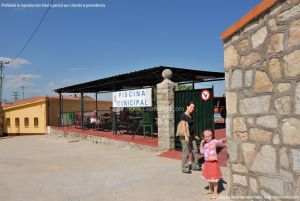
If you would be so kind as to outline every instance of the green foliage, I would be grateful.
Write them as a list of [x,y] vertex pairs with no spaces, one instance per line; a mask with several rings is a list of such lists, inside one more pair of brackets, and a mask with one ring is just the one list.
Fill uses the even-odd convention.
[[193,86],[191,85],[178,85],[177,89],[178,91],[185,90],[192,90],[193,88]]

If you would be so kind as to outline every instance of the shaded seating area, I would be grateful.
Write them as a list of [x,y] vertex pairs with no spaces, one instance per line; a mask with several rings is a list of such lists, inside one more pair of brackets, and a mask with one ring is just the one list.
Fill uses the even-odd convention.
[[[117,112],[107,111],[88,111],[84,113],[83,120],[83,128],[82,125],[82,116],[79,112],[69,113],[64,113],[64,126],[73,126],[77,129],[90,130],[98,131],[111,132],[115,135],[131,135],[133,139],[136,135],[148,136],[155,137],[154,133],[157,133],[157,123],[156,125],[157,118],[154,117],[158,114],[151,108],[129,108],[123,109]],[[126,112],[122,111],[126,109]],[[115,113],[115,115],[112,114]]]
[[81,116],[79,115],[75,115],[75,117],[74,124],[75,128],[83,129],[90,129],[92,126],[90,117],[85,116],[83,121],[83,125],[84,127],[82,128],[82,123]]
[[113,134],[117,134],[119,131],[119,134],[124,134],[124,130],[126,132],[128,132],[129,128],[127,122],[118,121],[116,122],[116,126],[115,133]]
[[151,136],[152,138],[155,136],[154,133],[157,134],[157,128],[158,130],[157,123],[157,113],[152,106],[149,108],[140,108],[138,109],[139,111],[132,114],[128,114],[127,118],[123,119],[121,117],[118,123],[117,130],[120,134],[123,133],[130,134],[132,135],[132,139],[137,135],[141,135],[145,137],[147,136]]
[[142,130],[142,133],[145,138],[146,136],[147,131],[151,136],[152,137],[153,137],[154,129],[154,123],[155,125],[154,119],[154,115],[152,111],[143,111],[141,117],[141,121],[140,119],[139,124],[133,136],[133,137],[140,131],[138,130]]
[[75,128],[80,129],[84,129],[103,130],[111,130],[112,128],[111,123],[112,125],[112,120],[109,112],[111,111],[98,111],[99,115],[99,117],[98,117],[94,114],[93,114],[95,110],[93,111],[89,111],[84,113],[83,120],[83,128],[82,125],[82,116],[79,112],[69,113],[65,113],[62,115],[68,119],[63,121],[68,123],[65,123],[62,125],[64,126],[68,125],[69,126],[73,125]]
[[116,120],[115,118],[116,124],[116,125],[114,129],[114,134],[118,134],[119,131],[119,134],[128,134],[133,133],[133,129],[135,128],[135,124],[132,122],[130,120],[129,112],[124,109],[119,112],[120,113],[116,115]]
[[112,129],[112,120],[113,122],[111,115],[108,113],[106,113],[97,118],[97,120],[95,124],[94,130],[102,130],[111,131]]
[[[224,80],[224,72],[214,72],[164,66],[159,66],[157,67],[149,68],[128,73],[113,76],[99,79],[83,83],[76,84],[56,89],[54,91],[58,93],[60,97],[60,113],[59,118],[62,117],[63,109],[62,103],[63,93],[79,93],[81,98],[80,108],[81,118],[76,120],[75,127],[79,128],[79,124],[81,124],[80,128],[84,130],[85,129],[93,128],[95,130],[113,130],[113,135],[126,133],[128,134],[132,134],[132,140],[136,134],[141,134],[145,137],[148,135],[153,136],[157,129],[157,123],[156,115],[153,114],[147,117],[147,112],[144,114],[139,111],[139,114],[135,115],[126,115],[127,119],[125,121],[120,117],[118,121],[118,115],[122,116],[119,112],[111,108],[111,118],[100,115],[97,116],[97,121],[93,121],[84,115],[85,111],[84,104],[84,93],[95,93],[96,101],[97,106],[97,95],[100,93],[106,93],[110,92],[117,93],[112,98],[112,103],[119,103],[116,100],[125,105],[118,106],[113,106],[114,108],[119,107],[128,107],[132,106],[131,104],[143,103],[143,106],[139,105],[140,106],[132,105],[135,107],[151,107],[156,105],[156,100],[153,96],[157,91],[155,87],[163,81],[162,72],[167,69],[172,71],[172,81],[176,83],[192,83]],[[146,100],[152,104],[147,105],[146,102],[140,101],[142,96],[138,95],[135,96],[133,91],[145,91],[149,88],[152,93],[145,92],[152,98]],[[128,95],[121,95],[124,91],[128,93]],[[137,98],[133,100],[129,98],[133,96]],[[61,118],[58,122],[62,123]]]

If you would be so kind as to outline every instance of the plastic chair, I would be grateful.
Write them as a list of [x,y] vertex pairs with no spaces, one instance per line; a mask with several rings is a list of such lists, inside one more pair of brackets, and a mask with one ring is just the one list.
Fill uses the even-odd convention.
[[75,120],[74,125],[75,123],[75,128],[81,128],[81,116],[79,115],[75,115]]
[[145,137],[147,129],[148,128],[150,128],[151,136],[152,138],[153,136],[153,113],[151,112],[143,112],[142,115],[142,119],[140,123],[143,128],[143,133],[144,137]]
[[72,124],[73,120],[73,114],[71,113],[66,113],[66,119],[67,121],[66,122],[68,126]]
[[116,123],[115,134],[117,134],[118,130],[120,134],[124,134],[123,133],[124,130],[128,130],[128,127],[127,122],[121,121],[121,118],[119,117],[116,118]]
[[85,117],[84,124],[84,128],[90,129],[91,127],[91,121],[90,117]]

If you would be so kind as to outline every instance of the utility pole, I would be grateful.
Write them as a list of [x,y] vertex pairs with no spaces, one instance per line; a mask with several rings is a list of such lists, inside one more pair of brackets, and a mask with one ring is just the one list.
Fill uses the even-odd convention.
[[24,88],[25,88],[24,84],[25,80],[24,76],[22,76],[22,83],[23,83],[21,87],[20,88],[22,89],[23,101],[24,99]]
[[0,61],[0,137],[3,137],[4,135],[4,115],[2,109],[2,100],[3,82],[4,76],[3,74],[4,64],[8,64],[10,63],[6,61]]
[[5,61],[0,61],[0,72],[1,70],[0,75],[0,106],[2,102],[2,98],[4,97],[2,97],[3,87],[3,82],[4,76],[3,74],[4,64],[9,64],[9,62]]
[[22,93],[23,99],[24,101],[24,86],[23,84],[20,88],[22,89]]
[[14,98],[15,103],[18,99],[19,94],[18,93],[17,91],[14,91],[12,95]]

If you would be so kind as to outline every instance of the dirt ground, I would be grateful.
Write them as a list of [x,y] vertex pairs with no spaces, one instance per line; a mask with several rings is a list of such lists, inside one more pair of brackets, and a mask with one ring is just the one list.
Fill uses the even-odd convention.
[[[192,201],[209,200],[209,196],[204,194],[207,183],[201,179],[199,171],[188,174],[181,173],[180,160],[157,157],[158,153],[152,153],[92,143],[85,141],[70,140],[63,138],[57,138],[44,135],[42,136],[28,136],[0,138],[0,201],[178,201]],[[227,185],[227,168],[222,168],[224,180],[220,189],[223,190],[217,200],[225,200]]]

